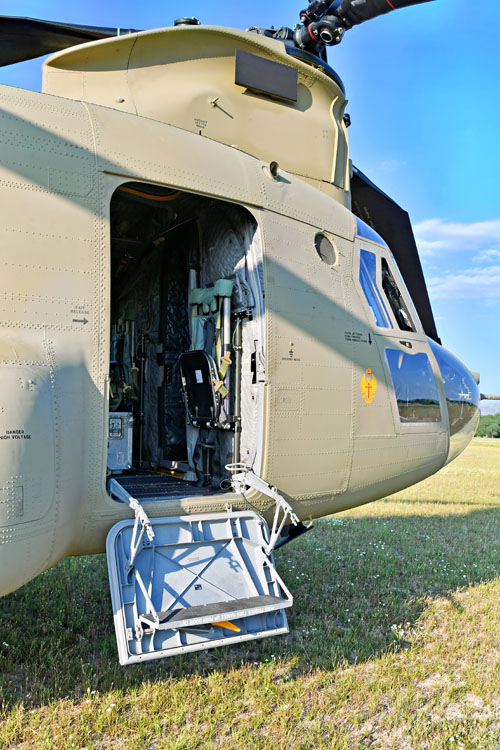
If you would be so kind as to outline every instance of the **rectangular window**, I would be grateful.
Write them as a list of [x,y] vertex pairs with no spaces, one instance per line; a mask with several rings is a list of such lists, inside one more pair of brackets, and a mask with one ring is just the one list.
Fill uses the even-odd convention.
[[415,327],[413,323],[407,306],[386,260],[382,257],[382,286],[399,327],[402,331],[415,331]]
[[386,348],[385,352],[391,374],[401,422],[441,422],[441,416],[437,386],[428,356],[424,353],[409,354],[398,349]]
[[377,256],[372,252],[361,249],[360,254],[360,265],[359,280],[367,301],[372,313],[377,326],[385,328],[393,328],[388,313],[377,285]]

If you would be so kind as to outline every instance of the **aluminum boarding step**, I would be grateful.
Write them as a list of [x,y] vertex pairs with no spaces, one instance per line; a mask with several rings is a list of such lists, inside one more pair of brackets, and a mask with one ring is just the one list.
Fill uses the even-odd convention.
[[[107,542],[108,565],[116,633],[120,663],[126,664],[289,632],[284,610],[293,604],[293,598],[275,569],[272,552],[268,550],[270,535],[269,528],[261,516],[252,511],[234,511],[149,519],[136,499],[128,498],[137,518],[117,523],[109,532]],[[126,496],[116,483],[113,490]]]

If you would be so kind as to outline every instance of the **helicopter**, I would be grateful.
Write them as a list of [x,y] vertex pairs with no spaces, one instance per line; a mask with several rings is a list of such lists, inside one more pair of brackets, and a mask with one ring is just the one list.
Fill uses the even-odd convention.
[[237,30],[203,25],[194,18],[178,18],[172,27],[147,31],[80,26],[24,18],[0,17],[0,65],[53,53],[44,63],[42,93],[1,86],[0,187],[2,194],[2,264],[0,442],[0,595],[7,595],[65,557],[106,552],[120,664],[129,664],[288,632],[286,610],[294,600],[274,565],[273,550],[309,531],[314,519],[382,498],[429,477],[461,453],[474,435],[479,417],[479,378],[440,344],[408,214],[349,161],[345,87],[325,55],[354,26],[382,14],[428,0],[318,0],[303,11],[295,28]]

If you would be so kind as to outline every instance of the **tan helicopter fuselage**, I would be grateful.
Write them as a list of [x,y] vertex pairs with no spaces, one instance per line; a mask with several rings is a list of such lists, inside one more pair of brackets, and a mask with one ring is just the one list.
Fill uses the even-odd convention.
[[[340,83],[320,69],[288,56],[282,43],[245,32],[205,27],[181,27],[84,45],[52,57],[44,66],[44,94],[0,86],[1,277],[0,282],[0,594],[12,591],[66,555],[103,552],[108,531],[118,520],[131,517],[130,508],[111,499],[106,487],[111,311],[111,203],[119,188],[139,183],[172,189],[192,199],[193,212],[208,201],[203,226],[210,231],[210,212],[226,206],[247,217],[251,233],[243,254],[248,270],[263,281],[252,322],[243,339],[242,387],[249,401],[242,424],[242,462],[252,453],[254,471],[290,498],[300,519],[319,517],[365,503],[409,486],[437,471],[470,440],[470,429],[452,446],[443,384],[438,365],[407,293],[405,300],[416,326],[414,331],[378,327],[360,283],[360,250],[369,251],[398,274],[389,249],[374,236],[360,236],[350,206],[347,140],[342,117],[346,100]],[[441,417],[435,421],[407,422],[401,419],[385,351],[425,353],[435,378]],[[298,101],[288,102],[234,84],[235,48],[298,70]],[[245,507],[247,501],[227,490],[218,494],[179,496],[144,506],[150,516],[225,510],[228,505]],[[259,512],[271,513],[270,499],[256,492],[248,497]],[[318,235],[327,240],[332,255],[323,259],[317,251]],[[257,375],[249,379],[251,354],[258,359]],[[169,255],[169,238],[165,235],[164,252]]]

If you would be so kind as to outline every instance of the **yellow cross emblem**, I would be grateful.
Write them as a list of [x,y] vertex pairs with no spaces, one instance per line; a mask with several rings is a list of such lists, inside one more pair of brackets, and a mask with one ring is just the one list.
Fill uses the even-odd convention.
[[365,403],[370,404],[374,399],[377,388],[377,381],[374,374],[372,373],[371,369],[367,369],[361,380],[361,389]]

